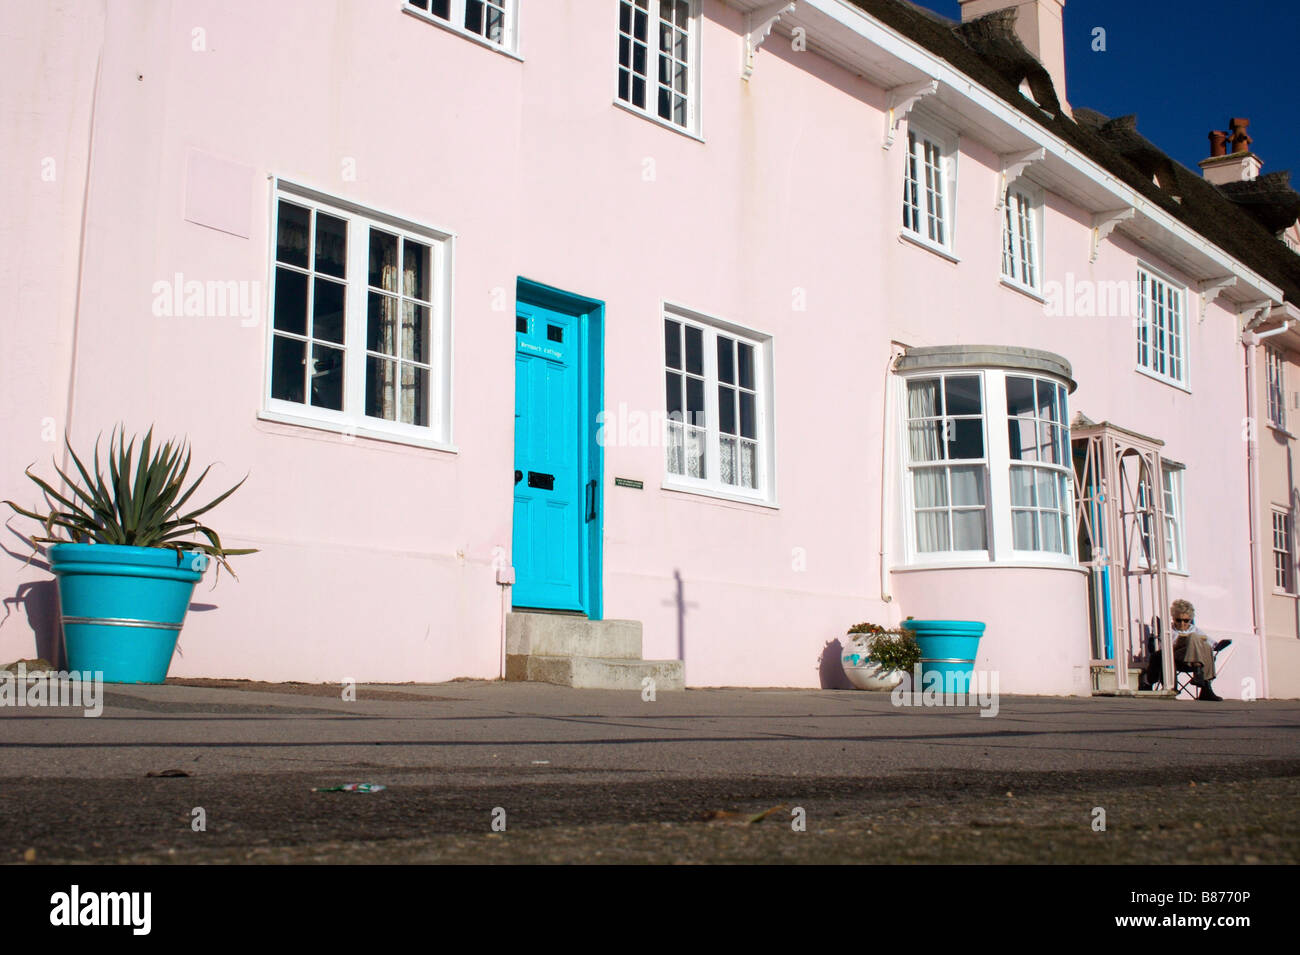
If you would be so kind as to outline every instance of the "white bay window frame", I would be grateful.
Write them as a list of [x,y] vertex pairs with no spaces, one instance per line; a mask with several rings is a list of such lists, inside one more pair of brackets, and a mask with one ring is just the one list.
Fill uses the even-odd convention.
[[[662,433],[665,489],[691,492],[744,502],[776,506],[772,381],[773,377],[772,336],[665,301],[661,310],[661,337],[666,334],[666,323],[672,322],[702,334],[703,363],[699,373],[688,369],[684,350],[679,365],[682,375],[703,380],[703,420],[669,418],[667,405]],[[720,388],[738,394],[742,391],[754,395],[755,435],[754,488],[721,480],[724,436],[721,429]],[[718,344],[720,338],[753,348],[753,388],[741,387],[737,371],[731,384],[720,379]],[[677,431],[697,431],[703,443],[703,478],[671,470]],[[659,366],[659,393],[664,396],[667,376],[679,370],[671,362],[666,341]],[[689,473],[684,440],[682,446],[682,470]],[[737,449],[733,477],[741,466]],[[739,417],[734,428],[739,435]],[[683,412],[689,411],[683,398]]]
[[[453,450],[451,420],[452,368],[451,287],[454,234],[372,209],[296,184],[276,179],[271,195],[268,246],[268,291],[262,404],[259,419],[444,450]],[[343,353],[342,410],[314,405],[308,392],[302,402],[274,397],[274,362],[277,336],[305,340],[307,364],[314,369],[312,321],[316,264],[313,246],[309,244],[309,267],[291,270],[308,276],[307,335],[288,334],[276,328],[277,275],[287,266],[276,259],[281,202],[311,210],[313,227],[318,213],[346,222],[346,255],[342,344],[323,343]],[[392,360],[399,369],[406,363],[428,371],[428,392],[425,398],[425,425],[366,415],[367,366],[370,359]],[[372,229],[428,248],[428,299],[416,299],[404,290],[385,294],[369,284],[370,233]],[[375,293],[394,300],[401,314],[405,306],[428,307],[427,362],[398,354],[374,352],[368,348],[369,299]]]
[[[914,568],[996,564],[1077,567],[1072,465],[1051,468],[1066,477],[1063,507],[1068,529],[1065,553],[1042,550],[1020,550],[1014,546],[1013,510],[1026,510],[1012,505],[1011,468],[1042,465],[1012,457],[1006,384],[1009,377],[1029,378],[1066,386],[1058,377],[1029,370],[980,367],[922,369],[895,375],[896,445],[899,450],[902,510],[901,515],[904,565]],[[953,459],[942,464],[981,466],[985,492],[988,550],[922,551],[918,546],[916,524],[916,496],[913,483],[914,463],[910,454],[908,383],[920,379],[977,375],[981,381],[984,452],[983,459]],[[1070,448],[1068,406],[1059,408],[1060,425],[1067,456]],[[951,433],[946,424],[943,433]]]

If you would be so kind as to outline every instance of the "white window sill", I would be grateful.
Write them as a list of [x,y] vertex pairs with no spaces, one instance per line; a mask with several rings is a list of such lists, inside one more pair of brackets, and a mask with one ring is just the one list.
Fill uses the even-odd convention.
[[937,255],[955,264],[959,263],[960,259],[948,248],[931,241],[914,233],[904,227],[899,234],[900,241],[904,241]]
[[1190,578],[1190,574],[1188,571],[1174,568],[1166,568],[1166,574],[1186,578]]
[[927,563],[912,563],[891,567],[891,573],[904,573],[943,570],[1001,569],[1027,569],[1057,571],[1086,572],[1086,569],[1073,562],[1041,562],[1014,560],[1000,561],[979,560],[981,561],[958,561]]
[[779,508],[779,504],[775,501],[739,493],[731,492],[710,486],[698,485],[670,479],[666,477],[661,485],[661,489],[676,492],[723,501],[757,506],[775,510]]
[[1187,385],[1183,383],[1159,374],[1148,369],[1143,366],[1136,366],[1135,371],[1140,374],[1153,380],[1190,394],[1191,390]]
[[421,439],[417,437],[388,431],[381,428],[355,427],[342,423],[264,409],[257,413],[258,420],[334,433],[340,435],[344,441],[356,437],[396,444],[428,449],[451,453],[458,453],[458,448],[454,445],[431,439]]
[[1293,599],[1297,598],[1297,594],[1288,592],[1274,588],[1272,592],[1273,596],[1285,597]]
[[518,53],[499,44],[494,43],[477,34],[456,26],[450,22],[410,6],[404,3],[402,8],[403,12],[419,20],[433,25],[466,39],[472,41],[485,48],[523,63],[523,57]]
[[1026,285],[1016,282],[1015,280],[1003,275],[999,283],[1004,287],[1028,297],[1041,304],[1046,304],[1046,300],[1038,290]]
[[641,109],[617,98],[613,101],[613,105],[626,112],[695,141],[703,144],[705,141],[702,135],[693,130],[682,127],[663,119],[657,115],[646,110]]

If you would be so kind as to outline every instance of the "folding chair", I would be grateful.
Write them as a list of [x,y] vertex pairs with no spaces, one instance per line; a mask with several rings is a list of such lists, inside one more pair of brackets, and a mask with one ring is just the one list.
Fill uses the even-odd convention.
[[[1191,688],[1195,672],[1194,668],[1179,660],[1175,660],[1174,677],[1175,685],[1174,694],[1175,698]],[[1214,660],[1216,674],[1219,670],[1219,654],[1233,643],[1232,639],[1224,639],[1212,643],[1211,648]],[[1153,634],[1147,637],[1147,648],[1149,656],[1158,651],[1158,640]],[[1151,682],[1151,689],[1163,686],[1163,677],[1158,675],[1156,679]]]

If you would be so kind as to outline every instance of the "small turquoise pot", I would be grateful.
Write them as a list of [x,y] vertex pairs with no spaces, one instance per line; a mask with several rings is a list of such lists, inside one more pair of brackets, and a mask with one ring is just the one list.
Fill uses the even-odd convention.
[[924,689],[927,680],[933,682],[934,678],[927,675],[932,672],[939,673],[941,691],[968,693],[979,643],[986,626],[984,622],[952,620],[927,620],[907,619],[899,626],[912,632],[921,650],[922,686],[915,689]]
[[69,670],[102,672],[105,683],[162,683],[166,677],[193,591],[210,559],[202,553],[104,544],[57,544],[48,548],[52,569],[57,578],[65,644]]

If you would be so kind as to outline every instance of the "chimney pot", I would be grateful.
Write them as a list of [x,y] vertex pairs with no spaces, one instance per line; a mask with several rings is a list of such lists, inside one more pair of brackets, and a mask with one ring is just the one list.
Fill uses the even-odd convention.
[[1211,158],[1220,157],[1226,155],[1226,144],[1229,134],[1222,131],[1214,130],[1208,134],[1211,146]]
[[1250,152],[1250,145],[1254,140],[1246,133],[1251,120],[1245,118],[1230,118],[1231,139],[1234,153],[1243,153]]

